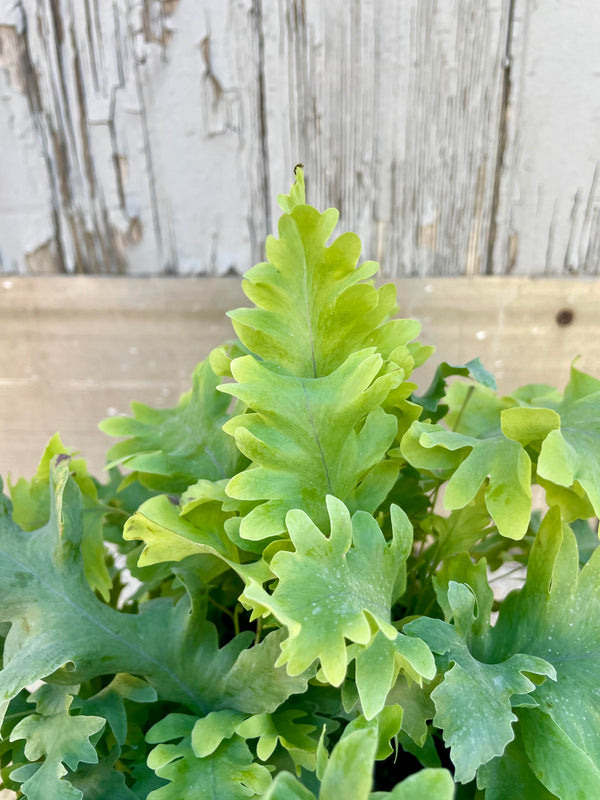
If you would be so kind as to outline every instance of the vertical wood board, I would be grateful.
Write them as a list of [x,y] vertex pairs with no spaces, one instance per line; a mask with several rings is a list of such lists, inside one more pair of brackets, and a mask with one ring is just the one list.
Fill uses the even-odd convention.
[[520,274],[600,274],[600,4],[594,0],[515,0],[510,59],[506,66],[509,72],[511,88],[506,110],[507,140],[503,163],[495,258],[496,271]]
[[600,261],[600,6],[593,0],[352,0],[105,0],[0,0],[0,273],[217,274],[244,270],[262,258],[264,237],[277,223],[276,194],[288,190],[295,162],[306,164],[310,203],[341,208],[342,229],[355,229],[364,240],[365,254],[378,259],[389,276],[598,273]]
[[[246,269],[266,231],[259,212],[262,189],[257,180],[257,57],[251,0],[180,2],[176,0],[0,0],[0,100],[5,112],[0,123],[0,165],[11,180],[0,183],[0,270],[35,273],[222,273],[231,268]],[[13,186],[20,186],[16,203]]]
[[492,204],[493,178],[501,94],[500,62],[506,33],[508,3],[416,0],[400,3],[358,0],[348,5],[307,0],[264,4],[264,16],[268,145],[271,186],[284,186],[291,164],[300,161],[309,165],[308,182],[311,201],[322,207],[330,204],[341,210],[343,228],[361,232],[367,252],[380,261],[388,275],[477,274],[485,271]]

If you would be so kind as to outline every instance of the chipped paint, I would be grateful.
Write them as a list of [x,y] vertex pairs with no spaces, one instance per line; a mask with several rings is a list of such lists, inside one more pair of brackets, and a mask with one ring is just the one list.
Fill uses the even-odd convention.
[[305,162],[310,202],[340,208],[343,228],[360,231],[366,256],[377,257],[388,276],[437,276],[461,274],[597,274],[600,270],[600,51],[593,47],[600,34],[596,0],[582,0],[576,9],[567,4],[535,4],[528,0],[405,0],[358,0],[347,6],[340,0],[197,0],[0,0],[0,272],[169,274],[241,272],[263,257],[263,243],[277,216],[276,191],[289,185],[293,163]]

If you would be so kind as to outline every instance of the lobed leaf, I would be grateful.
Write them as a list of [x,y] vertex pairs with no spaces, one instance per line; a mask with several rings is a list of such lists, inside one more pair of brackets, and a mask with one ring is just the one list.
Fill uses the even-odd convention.
[[485,503],[501,534],[509,538],[520,539],[526,534],[531,512],[531,474],[533,457],[540,483],[546,490],[548,502],[560,504],[568,521],[600,513],[600,492],[597,479],[600,468],[600,457],[595,443],[600,431],[600,382],[572,367],[570,381],[562,398],[550,387],[534,385],[525,387],[507,398],[498,398],[489,389],[467,387],[463,384],[454,384],[446,395],[452,412],[445,419],[453,429],[416,421],[404,436],[401,444],[402,454],[414,467],[451,472],[444,498],[445,507],[450,510],[463,508],[486,482]]
[[366,497],[372,502],[364,510],[371,512],[384,500],[397,475],[396,466],[382,473],[380,465],[396,434],[397,424],[395,417],[379,408],[387,393],[402,380],[402,372],[398,368],[384,369],[382,359],[372,348],[352,355],[330,375],[312,380],[274,373],[249,355],[232,362],[232,371],[237,383],[221,385],[220,390],[240,398],[252,411],[232,418],[223,429],[234,436],[238,449],[252,461],[251,467],[233,477],[225,489],[229,496],[243,501],[263,501],[242,518],[239,530],[241,538],[256,540],[282,534],[285,530],[285,516],[290,509],[299,508],[305,511],[319,524],[326,521],[324,500],[328,493],[347,501],[360,483],[366,481],[371,470],[376,470],[380,484],[379,491]]
[[165,492],[180,492],[201,479],[215,481],[231,477],[240,466],[239,454],[230,438],[220,430],[228,417],[229,400],[215,390],[220,380],[212,370],[209,361],[200,363],[193,372],[193,388],[182,395],[176,408],[155,409],[140,403],[132,403],[133,417],[117,416],[106,418],[98,427],[108,435],[127,438],[111,447],[107,455],[109,462],[107,468],[119,464],[134,471],[133,477],[137,477],[146,487]]
[[216,502],[203,504],[190,519],[181,514],[181,509],[165,495],[149,498],[127,521],[123,530],[123,539],[128,540],[142,540],[145,545],[138,562],[138,566],[146,566],[168,561],[180,561],[190,556],[203,556],[198,566],[198,573],[206,583],[230,567],[240,562],[239,550],[226,535],[224,525],[230,515],[222,511],[222,503]]
[[[112,582],[106,564],[103,536],[102,519],[105,509],[99,500],[97,486],[88,471],[85,460],[71,456],[70,468],[73,479],[81,491],[84,506],[81,544],[85,574],[91,588],[99,592],[104,599],[108,600]],[[21,478],[13,485],[9,483],[9,489],[13,507],[12,515],[15,522],[26,531],[33,531],[44,526],[50,520],[51,508],[50,467],[53,458],[61,454],[72,454],[71,449],[65,448],[58,434],[54,434],[46,447],[36,473],[30,481]]]
[[448,591],[448,599],[454,615],[454,626],[440,620],[423,617],[406,625],[404,629],[409,635],[419,636],[437,653],[444,657],[441,663],[445,677],[430,695],[436,708],[434,724],[443,730],[444,740],[451,750],[451,757],[455,767],[455,780],[465,783],[473,779],[479,766],[502,754],[506,746],[514,737],[512,725],[518,719],[511,709],[511,697],[529,694],[537,687],[524,673],[555,678],[555,669],[544,658],[517,652],[504,660],[486,664],[474,657],[466,641],[473,626],[475,597],[467,585],[451,582]]
[[[525,586],[520,592],[511,594],[502,605],[497,623],[487,644],[487,658],[503,659],[517,651],[541,657],[554,666],[557,682],[545,682],[536,689],[533,696],[538,708],[520,712],[523,740],[534,772],[549,790],[563,800],[579,796],[592,796],[599,791],[600,743],[597,733],[600,723],[598,675],[600,671],[600,550],[596,549],[580,572],[575,534],[561,521],[559,510],[555,507],[547,513],[532,548]],[[571,763],[580,765],[577,770],[570,768]],[[563,753],[571,754],[565,761]]]
[[223,800],[239,800],[243,798],[263,796],[271,784],[270,773],[265,767],[254,762],[250,750],[240,737],[236,736],[223,742],[209,755],[199,758],[194,753],[191,742],[191,733],[196,719],[182,715],[170,715],[149,730],[148,739],[151,743],[168,742],[174,739],[181,739],[177,744],[160,744],[152,750],[148,758],[148,764],[159,776],[169,782],[164,786],[149,793],[147,800]]
[[306,378],[324,377],[334,371],[353,353],[372,346],[386,359],[395,348],[406,345],[419,334],[420,325],[414,320],[390,320],[395,308],[396,290],[392,283],[377,289],[365,281],[378,271],[376,262],[366,262],[357,268],[361,247],[360,239],[354,233],[345,233],[326,246],[340,215],[334,208],[321,213],[305,203],[302,168],[296,170],[296,181],[289,196],[280,196],[280,205],[285,212],[278,222],[279,239],[269,236],[266,242],[267,262],[259,264],[245,273],[242,289],[256,307],[238,309],[229,313],[235,330],[243,344],[252,352],[288,375]]
[[444,496],[444,506],[449,510],[461,509],[470,503],[476,496],[489,477],[484,493],[486,507],[502,535],[514,539],[521,539],[527,531],[531,514],[531,461],[529,455],[519,443],[505,437],[502,433],[482,439],[446,430],[438,424],[415,422],[402,439],[401,448],[403,456],[415,467],[431,470],[452,470]]
[[[12,624],[5,643],[3,668],[0,674],[0,701],[7,701],[32,682],[53,674],[63,682],[86,680],[98,675],[126,672],[144,676],[163,699],[181,703],[198,712],[205,713],[223,702],[223,695],[235,708],[235,671],[228,688],[228,675],[253,634],[240,635],[219,650],[216,628],[205,620],[201,598],[192,590],[174,605],[168,597],[146,602],[139,614],[122,613],[102,603],[92,592],[85,579],[79,546],[81,535],[81,502],[78,489],[69,477],[69,462],[58,458],[51,469],[52,513],[49,524],[34,533],[25,533],[5,514],[0,519],[0,615]],[[252,681],[258,697],[280,698],[292,686],[305,687],[304,679],[275,681],[272,692],[262,681],[273,682],[273,671],[265,670],[264,677],[258,673]],[[261,670],[265,665],[258,655],[267,652],[264,647],[246,663],[246,669],[253,663]],[[251,692],[243,704],[259,712],[267,709],[253,705]]]
[[62,693],[62,709],[50,714],[32,714],[21,720],[11,732],[11,741],[26,739],[25,755],[30,762],[36,762],[43,757],[43,763],[32,765],[34,772],[28,767],[21,767],[11,773],[11,779],[19,781],[21,774],[25,779],[20,790],[30,800],[47,800],[51,798],[75,800],[83,797],[82,793],[62,778],[67,774],[67,767],[72,771],[76,770],[81,762],[95,764],[99,761],[95,748],[90,739],[105,726],[104,718],[93,716],[70,716],[69,711],[73,697]]
[[597,444],[600,434],[600,381],[582,373],[572,367],[570,380],[565,390],[564,399],[556,405],[555,414],[558,420],[543,438],[537,465],[538,475],[545,480],[566,488],[578,486],[585,492],[596,516],[600,516],[600,483],[598,479],[600,472],[600,453]]
[[245,740],[258,739],[256,747],[257,757],[262,761],[269,760],[278,744],[287,750],[296,764],[312,770],[316,767],[317,740],[308,735],[316,730],[316,725],[296,721],[300,719],[307,719],[306,711],[299,709],[291,709],[272,713],[258,714],[250,716],[229,710],[215,711],[198,720],[194,726],[191,736],[192,747],[197,757],[206,757],[215,751],[223,741],[230,739],[236,734]]
[[346,639],[365,645],[369,643],[373,629],[380,629],[389,639],[396,639],[397,631],[391,624],[391,608],[398,582],[404,586],[404,565],[412,544],[412,530],[408,519],[398,507],[392,506],[392,540],[387,544],[373,516],[357,511],[352,518],[342,501],[330,496],[327,501],[332,533],[327,539],[303,511],[295,510],[288,513],[286,524],[296,552],[279,551],[271,560],[270,568],[280,581],[271,596],[257,584],[247,585],[243,598],[276,617],[288,629],[288,637],[282,644],[278,664],[286,664],[289,675],[301,674],[318,658],[328,682],[335,686],[340,685],[345,677],[347,664]]

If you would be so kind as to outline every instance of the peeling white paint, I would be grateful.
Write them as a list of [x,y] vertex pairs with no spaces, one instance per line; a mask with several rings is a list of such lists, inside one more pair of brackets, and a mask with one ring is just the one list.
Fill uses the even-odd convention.
[[341,230],[358,230],[362,236],[364,257],[377,257],[388,276],[435,276],[493,272],[594,274],[600,272],[600,5],[595,1],[535,4],[530,0],[405,0],[358,0],[348,5],[339,0],[120,0],[114,2],[56,0],[58,31],[48,2],[0,0],[0,271],[39,274],[59,272],[213,274],[241,272],[263,257],[263,242],[278,213],[274,197],[291,183],[293,164],[304,162],[310,203],[341,208]]

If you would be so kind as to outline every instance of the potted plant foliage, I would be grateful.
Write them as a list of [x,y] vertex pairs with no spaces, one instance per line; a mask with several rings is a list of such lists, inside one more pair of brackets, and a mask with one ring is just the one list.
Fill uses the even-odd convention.
[[[270,800],[449,800],[454,797],[493,800],[600,798],[600,558],[593,521],[600,511],[600,381],[573,368],[563,395],[547,385],[530,385],[502,398],[478,359],[462,367],[441,363],[429,388],[420,393],[410,376],[433,352],[417,341],[419,323],[396,318],[395,286],[373,287],[376,263],[359,263],[360,240],[349,232],[329,243],[339,214],[307,206],[301,168],[289,195],[280,196],[279,238],[268,237],[265,261],[247,272],[242,286],[252,306],[230,312],[237,339],[214,351],[194,371],[192,387],[174,408],[158,410],[136,403],[131,417],[112,417],[100,425],[119,440],[109,451],[109,482],[99,482],[54,436],[32,481],[19,480],[0,496],[0,618],[4,643],[0,677],[2,782],[28,800],[232,800],[260,797]],[[523,587],[496,602],[488,575],[508,560],[527,567]],[[542,486],[549,511],[532,513],[531,484]]]

